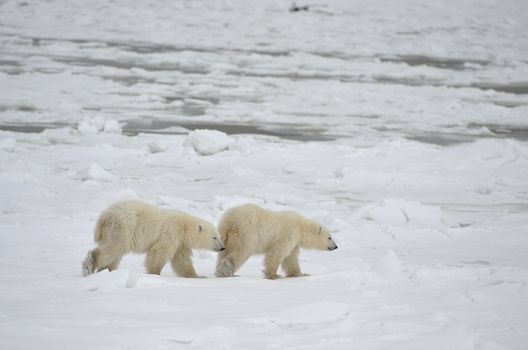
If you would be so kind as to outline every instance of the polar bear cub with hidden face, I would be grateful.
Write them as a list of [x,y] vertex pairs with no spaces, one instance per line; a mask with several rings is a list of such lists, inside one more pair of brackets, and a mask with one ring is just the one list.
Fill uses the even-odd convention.
[[219,277],[231,277],[251,255],[260,254],[265,254],[264,265],[264,276],[269,279],[278,279],[277,271],[280,264],[287,277],[305,276],[300,269],[298,258],[300,248],[327,250],[336,250],[337,246],[326,228],[320,224],[291,211],[277,212],[269,211],[252,204],[247,204],[229,209],[223,216],[219,225],[219,231],[226,250],[219,253],[215,275]]
[[145,263],[148,274],[159,274],[169,260],[175,273],[182,277],[192,278],[201,277],[196,274],[192,262],[192,249],[207,249],[221,252],[224,248],[217,230],[211,223],[180,211],[162,209],[137,201],[124,201],[113,204],[101,214],[96,224],[94,238],[98,245],[94,250],[90,251],[82,265],[82,271],[84,276],[107,268],[111,271],[117,269],[121,259],[127,252],[147,253]]

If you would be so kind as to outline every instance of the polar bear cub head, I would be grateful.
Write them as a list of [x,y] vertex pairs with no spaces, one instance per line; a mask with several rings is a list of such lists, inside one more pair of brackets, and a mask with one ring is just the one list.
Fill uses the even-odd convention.
[[193,226],[190,231],[191,239],[193,243],[193,247],[199,249],[205,249],[215,251],[223,251],[225,248],[221,240],[219,233],[214,225],[205,220],[201,220]]
[[304,245],[308,248],[333,251],[338,248],[331,235],[329,231],[322,225],[321,225],[314,222],[305,233],[304,241]]

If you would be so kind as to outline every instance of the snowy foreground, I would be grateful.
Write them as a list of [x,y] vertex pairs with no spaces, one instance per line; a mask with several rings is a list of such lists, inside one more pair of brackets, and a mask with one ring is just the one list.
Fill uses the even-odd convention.
[[[147,3],[54,0],[45,2],[0,1],[0,349],[434,349],[525,349],[528,342],[528,40],[528,5],[523,1],[434,1],[333,1],[314,3],[308,12],[289,14],[287,1],[154,1]],[[217,223],[225,209],[249,201],[273,210],[293,209],[330,227],[340,248],[333,252],[302,251],[301,267],[308,277],[270,281],[262,278],[261,256],[250,259],[235,278],[214,278],[215,253],[198,251],[193,258],[197,272],[207,279],[182,279],[166,267],[160,276],[144,274],[143,256],[126,255],[119,270],[81,277],[81,262],[93,243],[93,228],[98,214],[112,202],[136,198],[158,206],[183,210]]]

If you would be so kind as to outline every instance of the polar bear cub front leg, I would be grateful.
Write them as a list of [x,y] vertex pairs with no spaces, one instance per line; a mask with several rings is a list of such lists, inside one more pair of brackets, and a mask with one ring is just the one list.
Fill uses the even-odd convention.
[[87,276],[94,273],[96,270],[96,262],[94,252],[92,250],[88,252],[86,257],[82,264],[82,274],[83,276]]
[[145,262],[147,273],[160,275],[163,268],[167,263],[170,259],[173,254],[173,247],[168,244],[162,240],[160,240],[151,247],[147,252]]
[[235,272],[235,270],[232,261],[228,258],[219,254],[215,273],[215,276],[219,278],[224,277],[233,277]]
[[180,247],[176,252],[172,258],[171,262],[171,266],[174,272],[178,275],[182,277],[189,278],[205,278],[205,276],[201,276],[197,275],[193,266],[192,259],[192,253],[191,249],[184,247]]
[[299,254],[300,250],[299,246],[296,246],[290,255],[282,261],[281,266],[285,273],[287,277],[294,277],[309,276],[309,274],[303,273],[301,271],[299,263]]
[[289,241],[285,239],[281,239],[272,245],[272,246],[265,254],[264,267],[264,271],[265,278],[272,279],[276,279],[280,277],[277,273],[279,267],[287,257],[291,254],[294,249]]

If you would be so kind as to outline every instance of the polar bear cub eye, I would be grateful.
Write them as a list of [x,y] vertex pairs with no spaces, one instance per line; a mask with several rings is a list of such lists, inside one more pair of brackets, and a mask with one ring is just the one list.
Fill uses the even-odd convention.
[[199,224],[198,229],[199,227],[199,232],[202,232],[203,229],[201,224],[200,226]]

